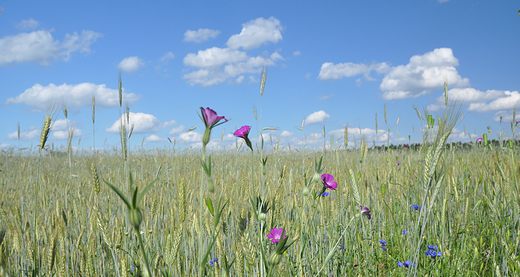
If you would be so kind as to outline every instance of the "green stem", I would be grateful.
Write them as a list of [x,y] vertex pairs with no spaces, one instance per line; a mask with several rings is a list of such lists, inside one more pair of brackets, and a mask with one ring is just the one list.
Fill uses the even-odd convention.
[[141,235],[138,228],[133,229],[136,231],[138,238],[142,253],[144,257],[146,266],[148,272],[148,276],[153,276],[149,266],[149,262],[148,257],[145,251],[144,246]]
[[[202,276],[203,272],[203,253],[204,251],[202,250],[203,246],[202,232],[203,232],[202,216],[203,212],[203,202],[204,177],[205,173],[203,168],[202,167],[201,180],[200,186],[199,215],[199,236],[198,240],[199,256],[199,276]],[[203,145],[202,152],[203,154],[202,159],[205,163],[205,145]]]

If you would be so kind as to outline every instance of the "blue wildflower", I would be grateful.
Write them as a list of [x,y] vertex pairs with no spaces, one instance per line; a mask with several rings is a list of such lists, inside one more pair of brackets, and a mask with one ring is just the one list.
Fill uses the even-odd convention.
[[382,246],[386,246],[387,244],[388,243],[384,240],[380,239],[379,241]]
[[414,205],[412,205],[412,208],[415,210],[421,210],[422,206]]
[[329,196],[331,194],[328,192],[324,192],[320,195],[323,197]]
[[409,260],[407,261],[406,261],[402,263],[399,261],[397,262],[399,263],[397,263],[399,267],[403,267],[403,266],[407,268],[409,267],[413,267],[415,265]]
[[407,235],[408,233],[408,231],[404,230],[402,232],[403,235]]
[[382,246],[382,251],[387,251],[387,248],[384,246]]

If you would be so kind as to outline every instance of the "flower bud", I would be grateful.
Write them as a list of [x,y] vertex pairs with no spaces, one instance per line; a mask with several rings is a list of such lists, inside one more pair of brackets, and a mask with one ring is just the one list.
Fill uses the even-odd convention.
[[303,190],[303,195],[306,196],[309,194],[309,190],[306,186]]
[[128,216],[130,224],[135,228],[138,229],[142,221],[142,214],[139,208],[135,208],[137,209],[130,209],[128,213]]
[[208,187],[210,192],[213,193],[215,189],[214,182],[212,178],[212,177],[209,178]]
[[266,214],[264,213],[260,213],[259,218],[261,219],[259,220],[265,221],[266,219]]
[[275,251],[270,257],[268,261],[271,266],[274,266],[280,263],[282,256],[283,255],[279,254]]
[[320,173],[315,173],[313,176],[313,182],[317,183],[321,181],[322,183],[323,181],[321,177],[319,174]]

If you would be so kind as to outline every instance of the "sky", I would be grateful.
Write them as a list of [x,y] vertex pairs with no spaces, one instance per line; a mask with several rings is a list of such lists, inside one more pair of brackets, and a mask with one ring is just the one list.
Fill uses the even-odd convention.
[[[253,126],[249,136],[255,142],[262,132],[267,145],[279,143],[280,147],[319,148],[333,140],[335,145],[344,146],[344,129],[348,128],[348,147],[355,147],[363,139],[369,145],[386,143],[397,144],[420,142],[425,126],[413,106],[437,117],[445,108],[443,83],[448,81],[448,100],[460,103],[463,116],[448,140],[470,142],[491,131],[490,138],[510,137],[514,109],[520,105],[520,27],[519,4],[515,1],[412,0],[404,1],[59,1],[0,1],[0,104],[0,149],[23,148],[38,145],[45,115],[52,114],[53,122],[47,144],[58,148],[66,146],[70,128],[74,129],[71,145],[76,149],[120,147],[120,119],[127,121],[126,106],[129,110],[127,131],[133,127],[129,149],[174,146],[182,148],[200,148],[204,125],[197,114],[201,107],[209,107],[230,121],[214,129],[209,147],[216,149],[232,148],[243,141],[233,136],[234,131],[244,125]],[[260,93],[262,70],[267,71],[264,93]],[[123,105],[119,105],[119,73],[122,79]],[[92,123],[92,100],[95,96],[95,124]]]

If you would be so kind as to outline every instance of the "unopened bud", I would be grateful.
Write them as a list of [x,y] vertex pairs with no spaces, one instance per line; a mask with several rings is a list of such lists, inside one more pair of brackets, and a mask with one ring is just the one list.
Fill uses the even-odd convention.
[[306,186],[303,190],[303,195],[306,196],[309,194],[309,190]]
[[259,220],[265,221],[266,219],[266,214],[264,213],[260,213],[259,218],[261,219]]
[[318,174],[320,173],[315,173],[313,177],[313,182],[317,183],[321,181],[322,183],[322,179],[320,175]]
[[129,222],[134,228],[139,229],[139,227],[142,221],[142,214],[139,208],[134,208],[136,209],[130,209],[128,213]]
[[274,266],[280,263],[282,257],[283,256],[279,254],[275,251],[270,257],[268,261],[271,266]]

